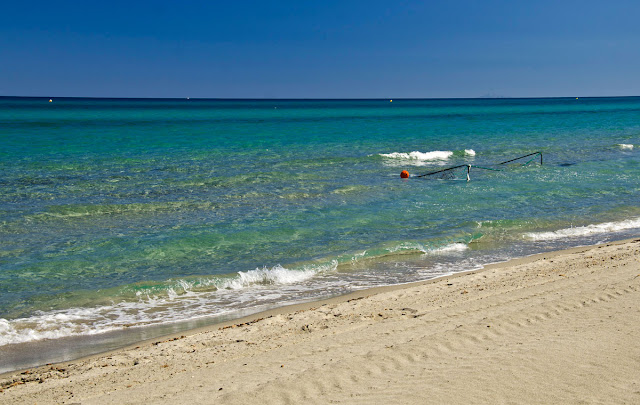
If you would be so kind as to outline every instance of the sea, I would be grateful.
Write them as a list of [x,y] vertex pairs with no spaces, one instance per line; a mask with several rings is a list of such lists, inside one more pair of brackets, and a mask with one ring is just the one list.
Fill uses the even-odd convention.
[[66,360],[295,303],[318,300],[368,288],[426,280],[542,252],[635,237],[640,233],[640,97],[596,98],[290,100],[26,98],[1,97],[0,102],[0,372]]

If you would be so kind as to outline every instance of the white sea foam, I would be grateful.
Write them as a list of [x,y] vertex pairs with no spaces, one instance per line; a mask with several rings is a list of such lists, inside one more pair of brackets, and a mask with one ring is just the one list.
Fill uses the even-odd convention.
[[526,238],[537,241],[546,240],[553,240],[601,234],[636,228],[640,228],[640,218],[636,218],[617,222],[609,222],[584,226],[568,228],[549,232],[531,232],[524,235]]
[[444,254],[449,253],[460,252],[469,249],[467,245],[463,243],[453,243],[443,246],[435,248],[430,248],[416,242],[406,242],[388,250],[392,253],[400,251],[407,250],[407,251],[411,250],[420,251],[426,254]]
[[398,152],[394,152],[386,154],[380,153],[379,155],[388,159],[399,160],[403,164],[410,164],[416,166],[420,166],[425,165],[429,162],[448,160],[454,153],[450,151],[434,151],[426,152],[414,151],[409,153]]
[[473,156],[477,155],[476,154],[476,152],[472,149],[465,149],[464,151],[466,155]]
[[[280,265],[239,272],[233,277],[170,280],[163,288],[137,293],[138,300],[114,302],[108,305],[85,308],[74,308],[37,312],[28,317],[8,320],[0,317],[0,346],[33,341],[83,335],[93,335],[126,328],[155,325],[223,315],[235,311],[242,311],[262,305],[282,304],[283,300],[293,302],[291,297],[306,297],[311,291],[313,296],[326,293],[331,287],[321,275],[330,277],[338,266],[338,261],[334,260],[321,265],[307,266],[297,269],[288,269]],[[469,249],[465,243],[453,243],[432,249],[415,242],[400,244],[387,251],[391,253],[406,250],[419,251],[429,255],[450,255]],[[353,258],[365,257],[366,252],[362,252]],[[348,288],[355,288],[350,283]]]
[[351,262],[354,263],[358,262],[360,259],[366,257],[367,252],[366,250],[352,256],[351,258]]
[[619,147],[624,150],[632,150],[634,147],[634,145],[632,144],[618,144]]
[[423,245],[419,243],[405,242],[398,245],[388,249],[389,253],[393,253],[401,251],[409,251],[413,250],[420,251],[424,253],[427,253],[427,248]]
[[430,252],[437,253],[446,253],[461,252],[469,249],[468,245],[464,243],[453,243],[433,250]]
[[[336,280],[333,274],[338,266],[338,261],[334,260],[324,264],[293,269],[288,269],[280,265],[239,272],[234,277],[168,280],[157,288],[137,293],[137,300],[119,301],[95,307],[63,309],[37,312],[28,317],[8,320],[0,317],[0,346],[49,339],[54,339],[71,336],[92,335],[133,327],[139,327],[194,320],[201,318],[224,315],[234,311],[250,310],[265,305],[281,305],[286,302],[323,296],[333,288],[338,292],[342,288],[353,289],[355,284],[344,281]],[[455,243],[433,248],[415,242],[399,244],[388,251],[389,253],[414,250],[429,255],[449,255],[469,249],[464,243]],[[353,256],[357,258],[366,256],[366,251]],[[327,284],[328,276],[332,281]]]
[[[91,335],[106,332],[123,326],[116,322],[109,325],[108,320],[103,318],[98,321],[91,315],[96,315],[93,309],[75,308],[63,311],[55,311],[37,314],[30,317],[11,320],[0,318],[0,346],[8,344],[12,344],[47,339],[55,339],[68,336],[83,335]],[[90,319],[94,322],[89,323],[85,322]]]
[[271,268],[265,268],[242,272],[238,272],[238,277],[227,281],[221,284],[218,288],[239,289],[258,284],[290,284],[302,282],[311,278],[320,272],[335,270],[338,264],[337,261],[333,261],[328,265],[313,267],[307,267],[301,270],[290,270],[278,265]]
[[[235,277],[225,279],[215,278],[205,278],[195,281],[179,279],[168,282],[172,286],[161,289],[165,294],[153,295],[150,291],[136,293],[138,301],[123,301],[91,308],[74,308],[36,313],[29,317],[9,320],[0,317],[0,346],[5,345],[47,339],[55,339],[68,336],[92,335],[133,326],[146,326],[163,323],[177,322],[219,315],[232,311],[280,300],[283,295],[295,295],[308,289],[304,282],[311,280],[317,275],[332,272],[337,268],[338,262],[334,260],[326,264],[314,266],[307,266],[300,269],[288,269],[279,265],[272,267],[238,272]],[[210,285],[218,288],[214,290],[198,291],[194,288]]]

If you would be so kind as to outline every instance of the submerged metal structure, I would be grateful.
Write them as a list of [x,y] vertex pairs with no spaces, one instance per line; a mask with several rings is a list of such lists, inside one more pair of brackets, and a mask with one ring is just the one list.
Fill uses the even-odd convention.
[[[422,178],[444,180],[463,180],[470,181],[472,168],[489,171],[505,171],[505,166],[512,164],[521,167],[527,166],[539,158],[540,165],[543,165],[543,153],[538,151],[499,163],[492,165],[495,167],[488,167],[469,164],[464,164],[450,167],[434,171],[420,175],[412,176],[416,178]],[[518,162],[527,159],[523,164]],[[502,166],[499,169],[498,166]]]

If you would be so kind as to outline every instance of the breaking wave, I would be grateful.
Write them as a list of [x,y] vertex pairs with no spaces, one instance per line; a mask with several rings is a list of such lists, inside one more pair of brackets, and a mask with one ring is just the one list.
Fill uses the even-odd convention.
[[[139,290],[135,293],[136,299],[111,303],[91,308],[75,308],[47,311],[38,311],[30,317],[8,320],[0,317],[0,345],[13,344],[45,339],[54,339],[69,336],[92,335],[135,326],[147,326],[221,315],[232,311],[245,303],[260,304],[260,300],[266,297],[276,298],[287,294],[287,287],[303,283],[322,273],[330,272],[338,268],[335,260],[323,265],[309,266],[299,270],[290,270],[279,265],[272,267],[239,272],[234,276],[171,280]],[[125,286],[119,290],[124,294],[133,287]]]
[[450,151],[434,151],[426,152],[414,151],[409,153],[395,152],[390,153],[386,154],[380,154],[380,156],[387,158],[396,159],[411,160],[422,161],[441,160],[445,160],[449,158],[454,154]]
[[408,164],[416,166],[423,166],[429,164],[441,162],[445,161],[454,156],[475,156],[476,152],[472,149],[466,149],[459,151],[433,151],[425,152],[415,151],[406,153],[404,152],[380,153],[379,155],[387,160],[387,163],[392,165],[396,162],[404,165]]
[[455,242],[433,247],[417,242],[401,242],[388,247],[366,250],[360,253],[342,256],[320,264],[303,266],[296,269],[289,269],[279,265],[238,272],[224,276],[204,276],[135,284],[119,287],[108,293],[112,303],[92,307],[72,308],[38,311],[26,317],[13,319],[0,318],[0,346],[47,339],[56,339],[69,336],[92,335],[133,327],[141,327],[229,315],[260,306],[279,306],[305,298],[320,299],[336,288],[341,288],[345,283],[336,284],[335,272],[341,264],[349,264],[364,260],[374,260],[389,255],[399,255],[417,252],[432,255],[455,255],[468,249],[467,243]]
[[529,239],[534,241],[553,240],[578,237],[615,232],[636,228],[640,228],[640,218],[636,218],[617,222],[609,222],[584,226],[567,228],[548,232],[533,232],[525,233],[524,236]]

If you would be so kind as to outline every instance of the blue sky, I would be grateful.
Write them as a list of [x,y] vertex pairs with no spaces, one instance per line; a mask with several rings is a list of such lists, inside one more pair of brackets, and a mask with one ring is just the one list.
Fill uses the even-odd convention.
[[385,98],[480,97],[488,95],[514,97],[640,95],[640,1],[543,1],[462,1],[330,1],[131,1],[99,2],[75,1],[35,1],[3,5],[0,17],[0,96],[187,97],[236,98]]

